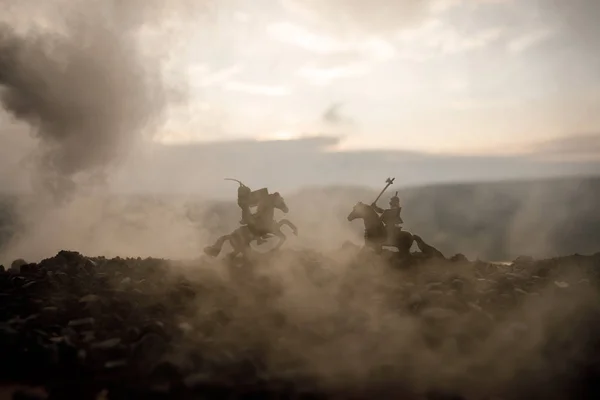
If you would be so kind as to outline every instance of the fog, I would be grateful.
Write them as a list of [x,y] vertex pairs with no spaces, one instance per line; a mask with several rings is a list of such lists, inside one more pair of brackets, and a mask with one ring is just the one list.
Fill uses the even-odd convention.
[[[303,357],[303,368],[333,385],[350,380],[360,383],[370,379],[369,373],[392,365],[415,388],[469,389],[477,396],[508,384],[522,384],[518,371],[551,371],[554,363],[543,357],[552,338],[569,336],[564,328],[579,308],[596,303],[598,294],[590,287],[564,297],[551,283],[537,287],[539,297],[529,296],[501,322],[482,312],[453,320],[436,308],[417,318],[404,308],[417,296],[439,296],[417,290],[433,282],[431,276],[443,276],[448,283],[460,278],[467,286],[480,284],[480,277],[469,265],[457,266],[451,275],[434,263],[413,275],[385,270],[376,262],[340,248],[347,240],[362,245],[363,222],[349,223],[346,218],[358,200],[370,204],[388,176],[395,176],[398,182],[378,203],[386,205],[392,191],[400,190],[407,228],[447,252],[463,252],[474,259],[486,248],[502,242],[507,254],[530,253],[540,256],[559,256],[556,245],[584,232],[591,242],[598,231],[597,180],[581,191],[582,179],[553,186],[523,184],[514,203],[508,186],[475,188],[449,193],[437,187],[409,191],[410,187],[446,183],[591,176],[598,173],[597,134],[572,134],[573,141],[547,141],[546,145],[522,155],[492,156],[437,155],[413,151],[384,151],[328,152],[338,139],[329,137],[276,142],[235,141],[170,147],[153,141],[173,109],[186,104],[187,86],[166,78],[165,59],[169,57],[169,41],[149,49],[142,39],[163,24],[185,23],[208,12],[200,2],[119,1],[14,3],[0,27],[0,100],[3,111],[0,130],[1,184],[5,192],[19,195],[9,210],[13,232],[1,250],[0,261],[7,264],[18,257],[34,263],[65,249],[91,256],[154,257],[191,260],[189,269],[219,275],[221,289],[235,298],[235,307],[221,304],[217,295],[192,306],[191,322],[202,322],[213,306],[225,309],[230,324],[218,327],[211,349],[233,349],[234,356],[256,348],[269,354],[269,368],[276,372],[289,358]],[[275,302],[258,304],[249,286],[236,287],[223,262],[203,258],[202,248],[239,226],[240,211],[234,203],[237,187],[224,177],[239,178],[253,189],[265,187],[281,193],[290,207],[288,218],[299,226],[298,238],[285,229],[288,250],[262,264],[262,273],[283,289]],[[388,29],[393,21],[379,11],[368,15],[370,23],[362,23],[363,2],[349,2],[352,13],[344,29]],[[488,329],[489,335],[472,354],[459,356],[457,342],[466,327]],[[311,281],[304,270],[314,265],[332,277],[327,287]],[[202,347],[204,338],[194,330],[178,356],[185,358],[185,346]],[[421,6],[414,6],[403,21],[408,26],[421,18]],[[325,18],[335,9],[308,2],[307,7]],[[435,321],[445,323],[451,339],[437,337]],[[437,350],[424,344],[423,333],[440,340]],[[570,355],[577,361],[585,351],[583,347],[573,343]],[[568,148],[571,159],[556,160],[557,148]],[[485,227],[502,222],[502,232],[494,237]],[[583,219],[594,215],[590,226]],[[582,278],[573,271],[572,280]],[[276,323],[278,317],[290,323]]]

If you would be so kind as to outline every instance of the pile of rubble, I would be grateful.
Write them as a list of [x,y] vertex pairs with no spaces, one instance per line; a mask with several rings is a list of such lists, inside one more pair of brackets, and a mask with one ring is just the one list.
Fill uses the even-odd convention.
[[405,399],[563,398],[568,395],[586,396],[599,385],[593,381],[600,376],[600,309],[597,296],[600,279],[600,254],[535,261],[524,257],[504,266],[456,257],[447,261],[417,259],[410,265],[395,268],[358,255],[343,262],[321,255],[286,251],[253,265],[192,265],[157,259],[89,258],[74,252],[61,251],[54,257],[33,265],[17,259],[8,269],[0,266],[0,378],[5,385],[43,386],[48,398],[194,398],[200,394],[207,398],[286,397],[376,397],[393,393]]

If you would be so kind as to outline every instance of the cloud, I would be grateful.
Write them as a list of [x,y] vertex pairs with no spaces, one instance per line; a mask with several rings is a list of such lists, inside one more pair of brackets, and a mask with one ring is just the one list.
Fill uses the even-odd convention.
[[297,70],[297,74],[307,80],[314,85],[327,85],[338,79],[368,75],[376,65],[394,59],[398,53],[395,46],[389,41],[380,38],[368,36],[355,40],[344,40],[328,35],[310,30],[306,27],[288,22],[277,22],[267,26],[267,33],[273,40],[292,45],[315,55],[317,58],[306,63]]
[[364,76],[368,74],[371,70],[370,66],[366,63],[355,63],[327,68],[320,68],[313,66],[307,66],[300,68],[297,72],[298,75],[308,80],[312,85],[326,85],[330,84],[335,80]]
[[224,84],[224,88],[225,90],[249,94],[255,95],[268,96],[275,96],[275,97],[291,95],[291,91],[288,87],[282,86],[260,85],[261,84],[250,83],[235,81],[231,81]]
[[557,32],[549,28],[540,29],[532,31],[510,40],[507,46],[509,52],[516,54],[523,52],[528,49],[548,39]]
[[495,28],[483,29],[471,35],[461,35],[454,31],[447,31],[447,34],[439,37],[439,41],[434,41],[434,47],[439,47],[444,54],[453,54],[486,47],[501,37],[503,33],[502,28]]
[[[137,39],[141,28],[148,22],[141,17],[151,10],[145,10],[146,4],[129,2],[125,5],[114,1],[63,4],[56,15],[48,8],[43,26],[28,30],[18,29],[10,21],[0,27],[0,100],[2,108],[18,121],[32,130],[40,145],[37,161],[39,184],[51,194],[62,197],[74,187],[76,178],[85,175],[92,184],[125,156],[126,152],[151,134],[154,127],[162,122],[163,112],[171,101],[168,85],[163,81],[159,61],[144,54]],[[17,15],[37,11],[15,5],[13,11]]]
[[324,56],[346,54],[355,54],[374,61],[385,61],[393,58],[396,54],[396,50],[392,43],[381,38],[370,36],[364,36],[359,39],[342,40],[332,35],[328,35],[317,30],[313,31],[303,26],[289,22],[276,22],[271,24],[267,28],[267,34],[273,39],[280,42],[293,45],[315,54]]
[[[118,181],[114,182],[116,190],[127,192],[133,191],[179,193],[189,191],[204,192],[209,187],[210,193],[218,197],[231,195],[230,189],[222,184],[223,177],[232,176],[254,185],[272,186],[284,191],[292,191],[307,185],[371,185],[390,175],[396,176],[398,183],[402,185],[420,185],[432,183],[464,181],[480,181],[597,174],[600,170],[600,160],[542,160],[529,154],[508,156],[442,155],[393,150],[385,150],[332,152],[327,150],[338,144],[341,138],[333,136],[315,136],[293,140],[258,141],[250,140],[168,146],[159,146],[145,159],[140,159],[129,169],[124,170]],[[180,174],[184,171],[206,171],[198,174]]]
[[499,27],[479,28],[472,31],[460,31],[454,26],[439,19],[432,19],[418,28],[405,31],[397,35],[398,40],[401,46],[400,57],[413,60],[420,61],[442,56],[460,54],[485,48],[499,40],[505,36],[505,32],[503,28]]
[[315,33],[304,27],[290,22],[275,22],[267,26],[267,34],[272,38],[283,43],[291,44],[311,52],[318,54],[327,54],[344,52],[348,50],[347,46],[341,41],[333,38],[329,36]]
[[288,0],[283,2],[284,6],[289,10],[317,24],[324,29],[344,35],[385,34],[396,31],[408,26],[412,26],[421,21],[428,15],[429,7],[429,1],[417,0],[375,0],[371,1],[357,0]]
[[203,65],[192,67],[191,75],[192,77],[191,83],[198,80],[198,86],[205,87],[219,85],[229,80],[243,71],[243,66],[236,64],[231,66],[212,72],[207,67]]

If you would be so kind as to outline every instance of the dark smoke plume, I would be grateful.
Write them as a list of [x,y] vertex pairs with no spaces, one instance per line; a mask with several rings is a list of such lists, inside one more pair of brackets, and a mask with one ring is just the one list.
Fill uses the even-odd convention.
[[[79,3],[55,3],[62,8],[60,18],[50,18],[49,25],[53,28],[31,29],[23,33],[10,23],[0,26],[0,101],[4,109],[19,121],[27,124],[40,143],[36,177],[37,183],[57,197],[67,195],[83,177],[88,183],[103,178],[108,169],[121,159],[132,146],[147,133],[151,133],[152,124],[159,123],[167,101],[165,89],[162,85],[159,61],[143,57],[136,35],[142,25],[144,13],[140,2],[126,2],[124,6],[112,1]],[[25,5],[21,11],[26,12]]]

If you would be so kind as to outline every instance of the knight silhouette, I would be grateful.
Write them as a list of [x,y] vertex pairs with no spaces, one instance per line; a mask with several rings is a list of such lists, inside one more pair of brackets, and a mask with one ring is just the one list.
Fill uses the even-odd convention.
[[390,200],[389,204],[390,208],[385,210],[377,206],[376,202],[372,203],[371,206],[380,216],[380,220],[384,225],[386,229],[387,235],[387,244],[389,245],[393,244],[393,241],[396,229],[402,229],[401,224],[404,222],[400,216],[401,208],[397,191],[394,196]]
[[[251,190],[248,186],[240,185],[238,189],[238,197],[237,201],[238,205],[241,209],[242,217],[239,223],[242,225],[247,225],[252,227],[255,221],[256,214],[251,213],[251,207],[257,205],[265,195],[268,195],[268,189],[264,188],[254,191]],[[261,244],[266,242],[266,239],[270,237],[269,233],[257,238],[257,244]]]

